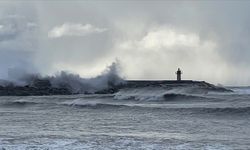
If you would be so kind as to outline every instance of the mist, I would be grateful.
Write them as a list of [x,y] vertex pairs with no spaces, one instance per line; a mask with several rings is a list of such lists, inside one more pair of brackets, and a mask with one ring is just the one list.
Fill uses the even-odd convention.
[[[145,1],[136,1],[102,2],[98,1],[50,2],[46,1],[24,2],[11,1],[9,2],[0,2],[0,78],[6,80],[14,80],[25,74],[38,74],[42,77],[49,76],[56,86],[59,80],[71,80],[71,77],[86,84],[82,79],[89,78],[99,79],[98,75],[118,58],[121,69],[119,75],[128,79],[175,79],[175,71],[179,67],[184,71],[183,79],[198,80],[204,80],[215,84],[234,85],[250,85],[249,57],[250,39],[249,29],[250,23],[249,12],[250,2],[222,1],[218,2],[214,1],[199,2],[189,1],[170,2],[160,1],[155,2]],[[100,84],[104,84],[100,78]]]

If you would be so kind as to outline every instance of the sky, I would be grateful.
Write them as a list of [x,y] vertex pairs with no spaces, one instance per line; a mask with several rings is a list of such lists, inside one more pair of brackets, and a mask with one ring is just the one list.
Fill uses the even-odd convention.
[[40,73],[44,75],[52,75],[62,70],[78,74],[84,77],[93,77],[102,73],[104,69],[115,61],[119,64],[121,76],[127,79],[147,79],[160,80],[176,78],[175,72],[179,66],[183,72],[182,79],[193,80],[203,80],[214,84],[233,85],[250,85],[250,14],[250,2],[246,1],[154,1],[146,0],[126,1],[104,0],[80,1],[76,0],[68,1],[31,1],[27,0],[17,1],[11,0],[9,1],[0,1],[0,78],[5,79],[10,78],[10,72],[21,73]]

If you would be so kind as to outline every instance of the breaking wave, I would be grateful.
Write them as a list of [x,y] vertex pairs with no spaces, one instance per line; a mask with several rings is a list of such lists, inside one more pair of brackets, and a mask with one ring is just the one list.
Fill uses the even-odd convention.
[[146,101],[170,101],[189,100],[214,100],[214,98],[208,96],[208,90],[203,89],[201,93],[201,91],[199,88],[195,87],[184,87],[186,88],[180,87],[173,87],[170,89],[162,87],[144,87],[140,88],[137,88],[121,89],[119,92],[115,93],[114,99],[119,100],[127,100]]
[[250,87],[234,87],[230,88],[236,93],[234,94],[245,95],[250,95]]
[[[51,95],[55,93],[60,95],[67,94],[72,94],[87,93],[89,94],[104,90],[108,90],[115,86],[124,82],[124,80],[118,75],[119,70],[119,66],[117,62],[114,62],[109,66],[99,75],[95,77],[89,78],[83,78],[79,76],[81,75],[71,73],[64,71],[58,73],[53,76],[42,76],[39,74],[29,74],[23,73],[19,70],[12,70],[13,74],[8,80],[0,80],[0,88],[5,89],[2,87],[7,87],[16,91],[12,90],[12,94],[8,94],[8,90],[5,95],[22,95],[21,92],[25,92],[25,95],[29,95],[26,93],[31,93],[30,95]],[[32,93],[34,91],[39,93]]]

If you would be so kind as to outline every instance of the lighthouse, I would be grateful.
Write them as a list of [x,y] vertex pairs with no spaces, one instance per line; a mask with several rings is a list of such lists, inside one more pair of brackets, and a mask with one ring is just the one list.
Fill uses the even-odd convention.
[[181,81],[181,76],[182,72],[179,67],[176,73],[177,75],[177,81]]

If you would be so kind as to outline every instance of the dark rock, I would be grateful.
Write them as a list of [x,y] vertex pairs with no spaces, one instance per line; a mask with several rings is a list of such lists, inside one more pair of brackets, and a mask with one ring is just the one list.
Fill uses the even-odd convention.
[[[216,86],[203,81],[199,81],[185,80],[181,81],[167,80],[157,81],[137,80],[129,80],[117,85],[110,84],[108,88],[93,92],[85,91],[82,93],[87,94],[112,94],[118,92],[120,89],[125,88],[129,88],[150,87],[161,87],[170,88],[170,89],[174,87],[197,87],[196,89],[207,91],[224,92],[232,92],[232,90],[221,87]],[[81,94],[79,93],[74,93],[65,85],[66,86],[61,85],[60,87],[53,87],[48,79],[34,79],[29,85],[21,86],[15,86],[15,85],[10,83],[9,82],[7,86],[0,86],[0,96],[26,96],[37,95],[35,96],[42,95],[62,95]]]

